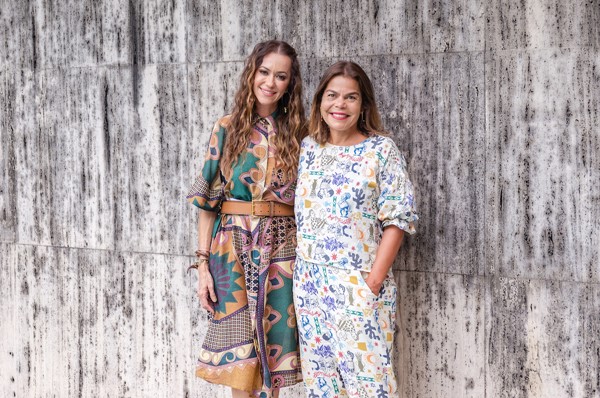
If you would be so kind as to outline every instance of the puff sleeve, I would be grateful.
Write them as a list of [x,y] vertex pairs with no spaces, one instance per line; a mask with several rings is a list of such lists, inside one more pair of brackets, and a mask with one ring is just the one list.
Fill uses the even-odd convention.
[[222,154],[224,144],[226,129],[220,121],[215,124],[209,143],[201,173],[196,179],[186,197],[189,202],[198,207],[210,211],[218,211],[224,195],[223,188],[223,181],[221,177],[220,169],[219,165]]
[[377,216],[383,228],[394,225],[412,235],[416,232],[414,224],[418,219],[414,197],[413,187],[407,173],[406,161],[393,141],[389,139],[389,144],[387,157],[383,157],[383,163],[379,171],[378,178],[380,193],[378,200],[378,211]]

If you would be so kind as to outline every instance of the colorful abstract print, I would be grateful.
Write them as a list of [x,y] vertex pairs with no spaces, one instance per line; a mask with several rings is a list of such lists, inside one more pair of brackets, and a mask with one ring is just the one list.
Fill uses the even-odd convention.
[[[294,217],[260,217],[221,214],[217,217],[210,250],[209,268],[213,277],[218,301],[199,355],[196,375],[210,382],[252,392],[256,396],[270,397],[273,390],[294,384],[301,380],[295,313],[292,301],[292,272],[295,260],[296,232]],[[272,139],[276,133],[274,116],[257,119],[247,151],[233,170],[232,178],[228,180],[220,171],[219,163],[227,133],[228,117],[222,118],[214,128],[201,174],[194,183],[187,197],[190,202],[204,210],[219,211],[221,200],[273,200],[287,204],[293,204],[295,182],[286,180],[281,172],[274,167]]]
[[397,288],[392,278],[386,279],[378,296],[373,294],[366,283],[360,271],[313,264],[298,258],[294,272],[294,298],[297,312],[304,380],[308,397],[336,398],[343,397],[370,397],[382,398],[393,397],[396,390],[396,383],[393,371],[392,347],[394,330]]
[[407,175],[405,161],[394,142],[388,137],[372,135],[358,145],[350,146],[320,145],[308,136],[302,143],[295,208],[298,231],[298,255],[307,261],[319,264],[329,264],[341,268],[369,271],[373,263],[383,228],[394,225],[411,234],[415,232],[414,223],[417,219],[412,185]]

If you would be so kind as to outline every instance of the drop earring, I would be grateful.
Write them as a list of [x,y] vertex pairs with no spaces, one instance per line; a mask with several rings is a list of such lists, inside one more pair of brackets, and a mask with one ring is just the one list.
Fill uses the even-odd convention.
[[[287,105],[289,102],[291,98],[291,95],[288,93],[290,92],[285,92],[283,96],[282,101],[285,105],[283,107],[283,113],[286,114],[288,113],[288,110]],[[287,99],[285,98],[286,96],[287,94]]]

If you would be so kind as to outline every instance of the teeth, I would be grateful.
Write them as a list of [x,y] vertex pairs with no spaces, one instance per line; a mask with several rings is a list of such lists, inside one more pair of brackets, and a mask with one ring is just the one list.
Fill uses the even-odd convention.
[[343,119],[347,117],[347,115],[345,114],[332,113],[331,116],[334,118],[339,119]]

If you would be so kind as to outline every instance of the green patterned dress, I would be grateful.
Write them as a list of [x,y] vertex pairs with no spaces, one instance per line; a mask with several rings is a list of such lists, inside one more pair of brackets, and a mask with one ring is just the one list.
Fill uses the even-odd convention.
[[[295,261],[296,229],[294,217],[265,217],[219,214],[216,219],[210,251],[209,267],[214,280],[217,302],[198,360],[196,375],[210,382],[252,392],[256,395],[270,396],[273,389],[292,385],[301,380],[295,312],[292,300],[292,274]],[[220,170],[219,164],[230,118],[225,116],[215,125],[202,171],[186,197],[191,203],[205,210],[218,211],[223,200],[270,200],[293,205],[295,181],[288,181],[280,170],[275,167],[273,138],[277,133],[274,115],[263,118],[257,117],[249,145],[242,159],[234,169],[231,180],[226,180]]]

